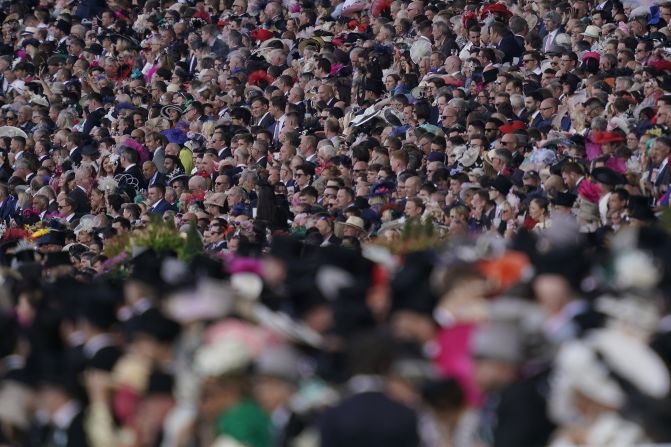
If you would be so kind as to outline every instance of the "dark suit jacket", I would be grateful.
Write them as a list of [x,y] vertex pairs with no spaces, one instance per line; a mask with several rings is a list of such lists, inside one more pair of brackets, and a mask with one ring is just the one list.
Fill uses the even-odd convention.
[[152,178],[148,180],[148,187],[156,185],[160,185],[164,186],[166,185],[167,177],[166,175],[159,172],[157,172]]
[[0,219],[6,223],[9,222],[16,212],[16,200],[13,196],[9,196],[0,206]]
[[267,129],[275,123],[275,121],[273,117],[268,113],[267,112],[262,118],[257,125],[259,127]]
[[505,63],[507,62],[513,64],[515,58],[520,59],[523,53],[523,46],[520,46],[518,42],[515,37],[511,33],[501,39],[496,48],[503,52],[504,56],[502,62]]
[[116,363],[123,353],[117,346],[106,346],[98,350],[92,357],[91,357],[86,360],[86,369],[97,369],[107,371],[111,371]]
[[125,190],[132,197],[136,194],[138,190],[146,189],[146,180],[143,175],[140,169],[137,165],[133,165],[133,166],[123,172],[119,176],[119,187]]
[[106,113],[104,107],[94,111],[89,114],[84,124],[82,131],[83,134],[88,135],[94,127],[99,126],[103,117],[104,117]]
[[395,447],[412,447],[420,445],[417,430],[417,416],[413,410],[391,399],[381,392],[364,392],[344,400],[337,406],[323,413],[319,423],[322,447],[370,447],[374,446]]
[[75,207],[74,212],[77,214],[85,214],[90,212],[90,202],[87,194],[79,187],[75,187],[68,196],[71,199],[75,202]]
[[162,215],[167,211],[177,211],[177,208],[169,203],[164,199],[161,200],[148,210],[152,214]]
[[54,427],[46,425],[37,425],[32,426],[28,437],[22,445],[29,447],[87,447],[89,444],[84,428],[84,411],[82,409],[73,419],[68,427],[64,428]]
[[70,160],[72,161],[73,165],[77,166],[81,163],[82,159],[81,150],[78,146],[69,156]]

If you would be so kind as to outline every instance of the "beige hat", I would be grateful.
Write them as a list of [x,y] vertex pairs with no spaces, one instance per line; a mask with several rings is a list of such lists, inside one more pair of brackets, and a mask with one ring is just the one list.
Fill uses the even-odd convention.
[[226,194],[224,193],[212,193],[204,202],[205,205],[213,205],[217,206],[222,207],[225,205],[226,199]]
[[585,30],[585,32],[581,33],[581,35],[597,39],[600,37],[601,30],[598,26],[592,25],[588,25]]
[[343,236],[345,227],[349,227],[357,229],[361,233],[365,231],[364,225],[364,221],[361,217],[355,216],[349,216],[346,222],[336,222],[334,231],[337,238],[342,238]]

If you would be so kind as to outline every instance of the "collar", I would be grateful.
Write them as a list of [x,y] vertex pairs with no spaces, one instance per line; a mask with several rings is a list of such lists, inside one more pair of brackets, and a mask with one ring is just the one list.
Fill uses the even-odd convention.
[[92,358],[97,352],[106,347],[113,345],[112,337],[108,333],[103,333],[94,336],[85,343],[83,349],[84,353],[88,358]]
[[71,424],[74,418],[77,416],[81,409],[80,405],[76,401],[70,400],[59,408],[52,417],[52,421],[54,425],[58,428],[62,430],[66,430]]
[[350,379],[347,383],[347,388],[352,394],[356,394],[368,392],[382,392],[384,389],[384,380],[380,376],[372,375],[356,375]]

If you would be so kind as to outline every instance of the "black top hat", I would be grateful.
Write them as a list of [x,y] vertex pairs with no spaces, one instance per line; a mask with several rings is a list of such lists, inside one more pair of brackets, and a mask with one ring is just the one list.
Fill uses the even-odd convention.
[[92,156],[98,154],[98,148],[96,143],[92,142],[83,146],[81,150],[81,154],[84,155]]
[[364,84],[364,90],[369,91],[371,91],[376,94],[381,95],[385,92],[385,88],[384,84],[381,80],[377,79],[367,79]]
[[571,208],[577,199],[577,195],[569,192],[557,192],[555,198],[551,200],[552,204],[556,206],[562,206],[566,207]]
[[597,167],[592,170],[592,176],[596,181],[605,185],[613,186],[626,183],[625,177],[620,174],[607,167]]
[[498,174],[492,182],[490,186],[502,194],[506,196],[512,187],[512,182],[506,177]]
[[47,268],[52,268],[62,266],[70,266],[71,264],[70,257],[69,253],[60,251],[58,252],[54,252],[48,253],[44,267]]
[[155,339],[160,342],[171,343],[176,339],[180,332],[181,328],[179,324],[163,315],[158,309],[152,308],[132,320],[132,330],[137,334],[145,334]]
[[628,207],[629,217],[635,219],[648,222],[655,221],[656,217],[654,212],[651,208],[649,198],[642,196],[629,196]]

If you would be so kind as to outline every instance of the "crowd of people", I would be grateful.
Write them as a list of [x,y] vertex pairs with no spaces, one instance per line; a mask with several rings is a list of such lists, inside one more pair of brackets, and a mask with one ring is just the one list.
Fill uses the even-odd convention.
[[413,446],[436,447],[632,446],[671,441],[671,219],[668,213],[671,177],[671,3],[624,0],[506,0],[499,2],[460,0],[31,0],[0,3],[0,446],[137,447]]

